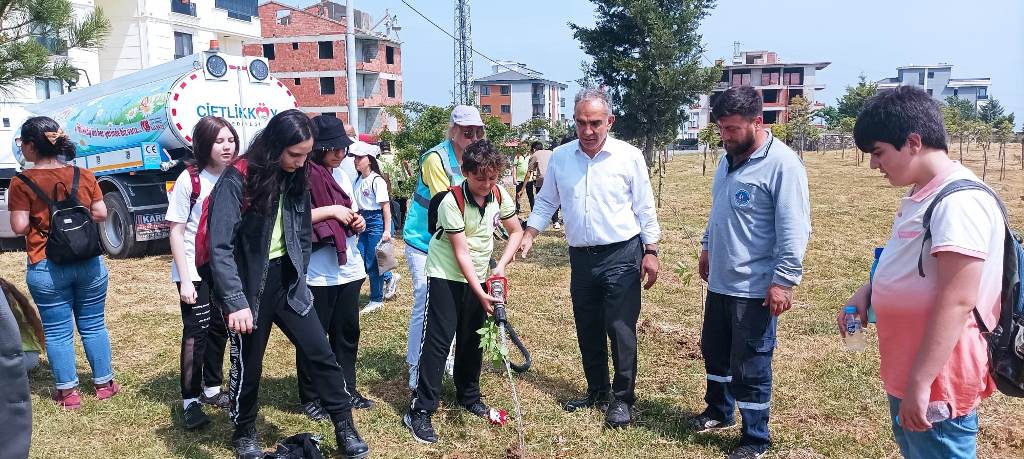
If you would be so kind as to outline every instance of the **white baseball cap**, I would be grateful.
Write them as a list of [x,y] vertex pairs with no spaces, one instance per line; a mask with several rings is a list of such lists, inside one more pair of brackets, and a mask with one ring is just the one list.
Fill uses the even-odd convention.
[[381,151],[379,146],[361,141],[356,141],[349,146],[348,153],[357,156],[367,156],[378,157]]
[[483,128],[484,124],[481,118],[479,110],[474,106],[458,105],[453,108],[451,115],[451,123],[460,126],[479,126]]

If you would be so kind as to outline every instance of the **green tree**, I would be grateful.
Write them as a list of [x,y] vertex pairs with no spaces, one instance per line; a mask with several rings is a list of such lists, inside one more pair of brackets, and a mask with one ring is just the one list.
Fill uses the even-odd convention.
[[968,121],[972,121],[978,119],[978,112],[975,104],[969,100],[960,98],[957,96],[950,96],[945,99],[945,104],[959,111],[961,119]]
[[823,121],[827,129],[833,130],[837,130],[839,129],[842,116],[836,107],[832,106],[827,106],[814,112],[813,117]]
[[809,103],[801,96],[796,96],[791,99],[788,109],[788,130],[791,138],[797,148],[797,152],[802,160],[806,142],[809,138],[809,134],[814,126],[811,122],[812,114]]
[[771,125],[770,129],[774,137],[778,138],[784,142],[788,144],[791,140],[791,131],[790,126],[786,123],[777,123],[772,125]]
[[713,123],[709,123],[698,132],[698,141],[704,145],[703,153],[702,176],[706,174],[706,168],[709,148],[713,148],[717,149],[721,141],[717,126]]
[[873,82],[868,82],[866,76],[862,74],[859,77],[859,82],[855,85],[846,87],[846,94],[841,97],[837,102],[837,109],[839,117],[851,117],[856,118],[860,113],[867,100],[878,92],[877,84]]
[[697,102],[699,95],[709,93],[720,78],[722,67],[701,67],[703,48],[698,27],[716,3],[712,0],[590,0],[596,4],[597,22],[592,28],[569,23],[582,49],[594,60],[585,73],[609,90],[617,120],[613,128],[620,138],[637,142],[641,146],[649,167],[655,163],[655,149],[674,140],[689,105]]
[[986,178],[988,162],[988,152],[992,139],[992,126],[980,120],[973,120],[967,123],[966,131],[967,129],[968,150],[971,140],[975,141],[982,150],[983,154],[983,168],[982,181]]
[[958,145],[959,158],[962,163],[963,159],[963,142],[967,132],[968,122],[963,119],[961,111],[955,106],[944,104],[942,110],[946,132],[951,137],[957,137],[959,146]]
[[[999,150],[998,154],[1000,162],[1000,180],[1003,180],[1005,176],[1006,154],[1006,143],[1012,141],[1014,137],[1013,125],[1009,120],[1004,117],[995,126],[995,140],[999,142]],[[1024,164],[1024,158],[1022,158],[1022,164]]]
[[856,118],[852,117],[844,117],[840,119],[838,128],[842,135],[841,143],[843,156],[845,156],[845,151],[847,139],[852,139],[854,129],[856,122]]
[[26,79],[37,77],[52,77],[67,82],[78,82],[79,70],[72,65],[66,56],[68,50],[74,48],[93,49],[99,47],[110,30],[110,24],[100,8],[96,8],[81,21],[76,20],[70,0],[0,0],[0,92],[9,92],[15,84]]
[[983,122],[994,125],[998,123],[1003,117],[1005,110],[997,99],[991,98],[988,103],[984,104],[978,112],[978,116]]

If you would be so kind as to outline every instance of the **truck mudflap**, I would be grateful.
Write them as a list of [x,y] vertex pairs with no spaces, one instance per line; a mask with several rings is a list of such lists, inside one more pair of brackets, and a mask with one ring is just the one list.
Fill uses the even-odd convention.
[[123,200],[125,208],[131,217],[134,229],[134,240],[139,241],[150,241],[168,238],[170,225],[165,219],[168,202],[167,197],[166,182],[169,175],[161,174],[153,175],[110,175],[98,177],[99,182],[104,192],[115,191]]

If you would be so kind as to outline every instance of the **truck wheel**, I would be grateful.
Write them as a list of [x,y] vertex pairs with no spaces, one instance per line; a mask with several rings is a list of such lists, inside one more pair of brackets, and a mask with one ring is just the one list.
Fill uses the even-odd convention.
[[132,215],[128,210],[124,199],[116,192],[109,192],[104,195],[103,200],[107,208],[107,219],[101,224],[100,239],[106,253],[112,258],[121,258],[138,257],[145,253],[147,246],[147,241],[136,241]]

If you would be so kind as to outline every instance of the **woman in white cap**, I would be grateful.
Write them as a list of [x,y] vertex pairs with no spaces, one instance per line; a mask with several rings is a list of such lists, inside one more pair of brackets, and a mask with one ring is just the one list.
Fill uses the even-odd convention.
[[378,244],[382,241],[386,242],[391,240],[393,230],[390,205],[389,184],[381,175],[380,168],[376,156],[381,152],[378,146],[359,141],[349,147],[349,155],[353,156],[356,169],[359,174],[354,185],[355,196],[360,214],[366,221],[366,230],[359,235],[359,251],[362,253],[366,271],[370,281],[370,302],[361,310],[361,314],[371,312],[381,307],[385,298],[394,297],[400,277],[398,273],[389,272],[381,273],[375,255]]

